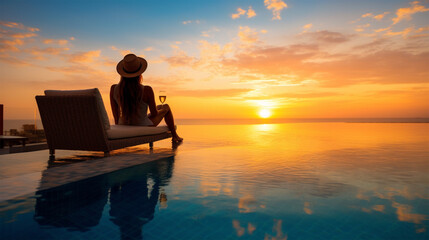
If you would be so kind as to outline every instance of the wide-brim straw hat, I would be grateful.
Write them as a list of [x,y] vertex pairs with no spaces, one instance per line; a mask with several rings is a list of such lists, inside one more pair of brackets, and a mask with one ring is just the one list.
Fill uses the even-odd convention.
[[144,58],[138,57],[134,54],[127,54],[117,65],[117,71],[121,76],[129,78],[136,77],[142,74],[147,68],[147,62]]

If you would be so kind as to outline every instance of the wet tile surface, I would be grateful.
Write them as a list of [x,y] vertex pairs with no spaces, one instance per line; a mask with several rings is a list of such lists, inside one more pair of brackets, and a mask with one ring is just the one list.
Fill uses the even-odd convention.
[[2,201],[26,194],[33,193],[38,190],[42,190],[55,187],[88,178],[107,173],[174,155],[173,149],[163,148],[150,150],[145,146],[138,146],[119,150],[113,151],[110,157],[104,157],[103,153],[97,152],[71,151],[57,151],[55,160],[49,160],[49,154],[48,150],[24,153],[0,155],[0,201]]

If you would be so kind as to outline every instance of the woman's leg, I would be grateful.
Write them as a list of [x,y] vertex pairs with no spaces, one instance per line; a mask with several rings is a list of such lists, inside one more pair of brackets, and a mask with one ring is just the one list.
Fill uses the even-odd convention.
[[168,104],[163,104],[165,105],[158,105],[157,108],[158,112],[157,116],[153,118],[149,117],[155,126],[156,126],[160,123],[163,118],[164,120],[172,134],[173,139],[171,140],[178,142],[182,141],[184,139],[179,137],[176,131],[175,127],[174,118],[171,110]]

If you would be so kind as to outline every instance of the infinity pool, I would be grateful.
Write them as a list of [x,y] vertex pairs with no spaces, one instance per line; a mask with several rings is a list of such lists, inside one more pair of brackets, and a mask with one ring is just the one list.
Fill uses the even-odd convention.
[[[142,164],[130,166],[108,173],[49,188],[43,186],[47,177],[47,171],[41,171],[37,183],[39,190],[0,202],[0,239],[7,239],[428,239],[429,205],[429,124],[381,123],[287,123],[283,124],[237,125],[186,125],[179,128],[185,141],[172,156]],[[171,146],[167,140],[154,145],[159,149],[167,149]]]

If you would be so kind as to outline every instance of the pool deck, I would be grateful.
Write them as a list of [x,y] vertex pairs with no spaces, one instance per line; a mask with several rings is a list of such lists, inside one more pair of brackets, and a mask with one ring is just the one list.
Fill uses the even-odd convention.
[[25,146],[19,145],[15,145],[2,148],[0,148],[0,155],[14,153],[29,152],[43,150],[48,149],[48,146],[46,142],[41,142],[43,143],[37,143],[25,144]]
[[[62,185],[129,167],[164,158],[174,156],[174,150],[166,148],[156,148],[150,151],[147,144],[123,149],[112,152],[110,157],[104,157],[102,152],[75,151],[57,150],[55,161],[49,160],[49,150],[44,150],[0,155],[0,202],[36,192],[38,190],[48,189]],[[43,182],[41,180],[43,173]]]

